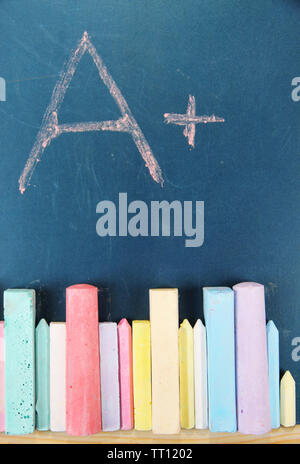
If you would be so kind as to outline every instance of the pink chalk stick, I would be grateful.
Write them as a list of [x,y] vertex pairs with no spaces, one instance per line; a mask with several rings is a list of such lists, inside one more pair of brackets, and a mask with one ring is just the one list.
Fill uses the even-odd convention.
[[93,286],[85,284],[80,284],[66,288],[66,324],[67,340],[66,395],[66,429],[68,434],[75,435],[88,435],[96,433],[101,430],[100,374],[99,337],[98,308],[98,289]]
[[236,341],[236,372],[238,427],[239,432],[247,434],[264,434],[271,430],[271,418],[269,393],[267,349],[264,286],[256,283],[247,282],[238,284],[233,287],[235,294]]
[[132,355],[132,332],[131,327],[127,320],[124,318],[118,323],[118,334],[119,356],[119,372],[120,394],[120,404],[121,414],[120,412],[121,426],[121,430],[129,430],[133,428],[134,424],[133,395],[133,378]]
[[5,430],[5,362],[4,339],[4,323],[2,320],[0,323],[0,432],[4,432]]

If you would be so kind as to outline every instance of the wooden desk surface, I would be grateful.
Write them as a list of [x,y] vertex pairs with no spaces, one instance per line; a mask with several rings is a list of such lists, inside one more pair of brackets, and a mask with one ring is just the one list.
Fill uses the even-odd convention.
[[101,433],[86,437],[74,437],[70,436],[65,433],[43,432],[35,431],[33,434],[20,436],[8,436],[2,433],[0,435],[0,444],[84,444],[178,444],[277,444],[300,444],[300,424],[292,428],[280,428],[262,436],[244,435],[237,433],[233,434],[225,433],[211,433],[207,430],[203,431],[195,430],[182,430],[180,434],[176,435],[156,435],[151,432],[123,431]]

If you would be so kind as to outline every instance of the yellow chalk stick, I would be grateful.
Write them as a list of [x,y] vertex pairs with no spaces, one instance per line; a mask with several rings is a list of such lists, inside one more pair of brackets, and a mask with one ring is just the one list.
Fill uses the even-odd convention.
[[280,415],[281,425],[285,427],[290,427],[295,426],[296,422],[296,391],[295,382],[290,372],[286,371],[280,382]]
[[194,392],[194,357],[193,334],[193,329],[186,318],[182,323],[179,329],[179,349],[180,371],[180,412],[181,428],[190,429],[194,427],[195,419]]
[[134,414],[135,430],[151,430],[152,426],[151,395],[151,355],[150,332],[150,321],[133,321],[132,324],[133,374],[134,406]]

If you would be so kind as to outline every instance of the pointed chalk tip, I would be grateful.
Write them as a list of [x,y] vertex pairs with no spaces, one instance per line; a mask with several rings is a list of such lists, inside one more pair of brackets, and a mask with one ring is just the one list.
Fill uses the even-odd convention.
[[201,329],[205,328],[205,327],[202,321],[200,320],[202,319],[197,319],[197,320],[194,326],[194,329],[199,329],[197,328]]
[[278,330],[274,322],[272,321],[274,320],[270,320],[269,322],[268,320],[267,327],[267,331],[274,331],[278,332]]
[[36,328],[39,328],[48,327],[48,323],[47,322],[43,317],[39,322]]
[[122,318],[118,324],[118,327],[126,326],[130,327],[130,325],[126,318]]
[[181,328],[186,329],[192,329],[192,327],[189,321],[187,320],[189,319],[184,319],[182,323],[180,325]]
[[290,382],[288,383],[293,382],[295,385],[295,381],[289,370],[286,370],[281,380],[281,382]]

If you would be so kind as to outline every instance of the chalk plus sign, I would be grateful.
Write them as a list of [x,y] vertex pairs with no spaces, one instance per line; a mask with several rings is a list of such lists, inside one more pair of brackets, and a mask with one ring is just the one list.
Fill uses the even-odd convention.
[[194,145],[195,133],[195,128],[196,124],[204,123],[202,124],[211,123],[222,122],[226,121],[222,118],[218,117],[213,114],[212,116],[196,116],[196,110],[195,97],[190,95],[186,114],[168,113],[164,113],[165,122],[169,124],[173,124],[183,126],[185,126],[183,134],[187,137],[189,145],[194,148],[195,144]]

